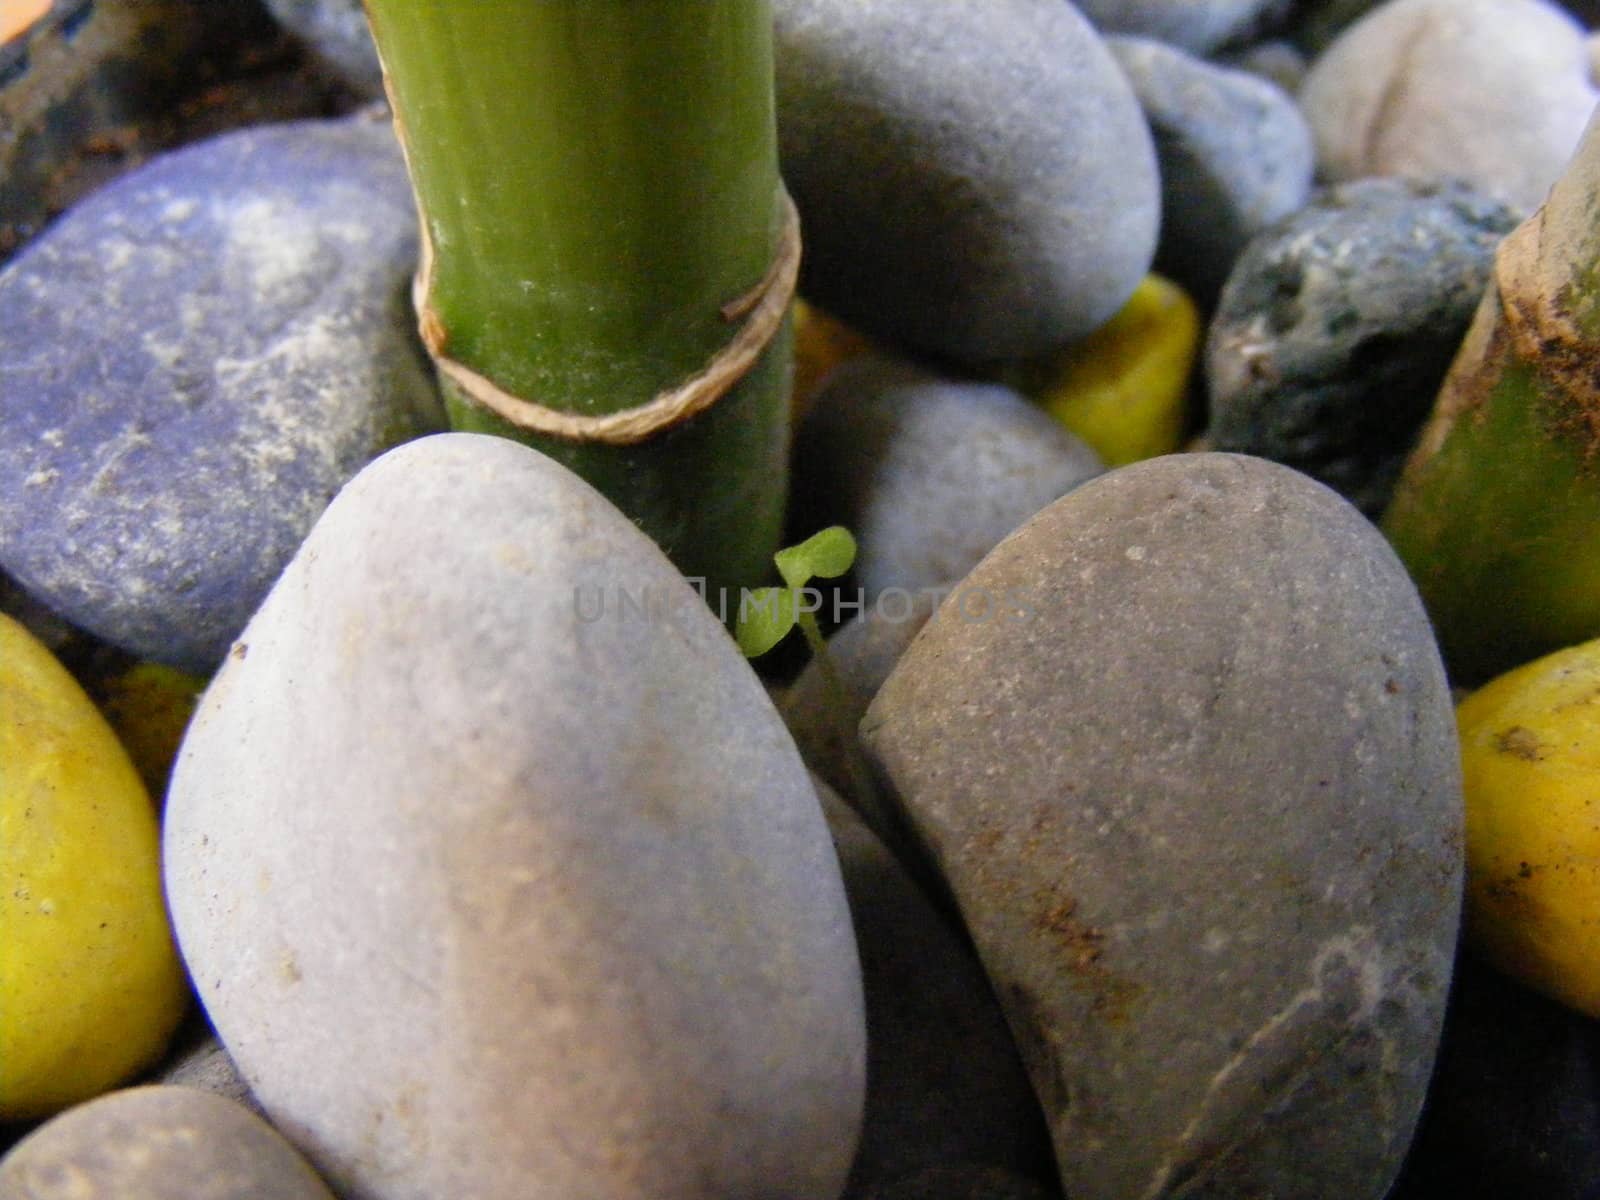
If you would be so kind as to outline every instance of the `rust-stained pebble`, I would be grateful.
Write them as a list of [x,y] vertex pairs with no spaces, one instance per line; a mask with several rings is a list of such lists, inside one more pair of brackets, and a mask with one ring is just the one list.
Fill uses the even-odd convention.
[[987,622],[930,621],[901,659],[862,721],[862,738],[956,898],[1019,1041],[1052,1127],[1063,1186],[1074,1200],[1177,1197],[1318,1196],[1378,1200],[1393,1179],[1412,1134],[1437,1044],[1456,934],[1462,872],[1460,779],[1448,686],[1414,587],[1377,531],[1334,493],[1285,467],[1233,455],[1203,454],[1154,459],[1115,471],[1059,500],[995,548],[963,583],[1013,600]]

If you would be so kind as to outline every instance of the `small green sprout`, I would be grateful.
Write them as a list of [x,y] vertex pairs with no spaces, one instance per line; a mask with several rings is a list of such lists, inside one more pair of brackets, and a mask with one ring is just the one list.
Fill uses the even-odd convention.
[[813,610],[803,605],[804,591],[813,579],[835,579],[847,573],[854,561],[857,548],[854,537],[843,526],[829,526],[797,545],[778,551],[773,558],[786,586],[759,588],[742,596],[734,633],[741,651],[751,659],[770,652],[798,624],[813,654],[825,658],[825,644]]
[[844,751],[854,807],[881,836],[895,827],[894,819],[880,798],[869,767],[860,748],[856,732],[843,715],[851,710],[850,696],[830,654],[813,610],[803,603],[808,584],[814,579],[836,579],[847,574],[855,559],[858,545],[850,532],[839,525],[823,529],[797,545],[778,551],[773,559],[786,586],[762,588],[742,595],[735,627],[736,642],[746,656],[753,659],[771,650],[798,625],[802,632],[832,700],[829,710],[836,725],[834,735]]

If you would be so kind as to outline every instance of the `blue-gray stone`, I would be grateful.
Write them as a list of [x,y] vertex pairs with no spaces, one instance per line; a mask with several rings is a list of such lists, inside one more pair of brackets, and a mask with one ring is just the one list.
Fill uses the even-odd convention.
[[1155,244],[1160,199],[1154,153],[1137,101],[1100,39],[1072,5],[1059,0],[946,0],[933,13],[923,0],[777,0],[775,11],[778,124],[784,174],[802,215],[807,241],[802,291],[861,330],[931,355],[970,362],[1044,354],[1093,330],[1119,309],[1148,268]]
[[1320,191],[1304,209],[1251,242],[1223,290],[1208,338],[1204,364],[1210,396],[1209,440],[1213,448],[1272,458],[1314,476],[1375,517],[1381,512],[1488,282],[1495,247],[1517,222],[1513,212],[1464,185],[1435,186],[1374,178]]
[[1205,301],[1215,296],[1249,238],[1302,206],[1310,194],[1315,157],[1311,132],[1294,101],[1274,83],[1249,74],[1209,64],[1168,45],[1145,38],[1114,37],[1106,40],[1134,89],[1152,129],[1160,165],[1163,203],[1162,228],[1156,266]]
[[196,672],[212,670],[339,486],[381,450],[434,427],[442,420],[432,378],[414,336],[407,286],[416,255],[415,214],[401,156],[387,122],[353,120],[254,127],[164,156],[82,202],[0,272],[0,565],[33,595],[72,622],[133,653]]

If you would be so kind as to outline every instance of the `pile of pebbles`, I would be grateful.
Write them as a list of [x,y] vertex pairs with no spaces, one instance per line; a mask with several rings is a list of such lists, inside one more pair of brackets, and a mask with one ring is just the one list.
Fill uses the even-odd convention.
[[[50,635],[212,677],[165,798],[165,879],[177,937],[208,1022],[149,1086],[111,1094],[31,1131],[0,1163],[0,1196],[587,1197],[1004,1200],[1276,1196],[1349,1198],[1583,1197],[1600,1167],[1600,1061],[1593,1024],[1457,958],[1462,806],[1451,690],[1417,593],[1374,525],[1488,278],[1495,247],[1559,175],[1596,103],[1584,6],[1533,0],[950,0],[774,0],[780,154],[807,233],[801,292],[880,347],[830,377],[795,438],[795,528],[840,521],[858,534],[858,612],[832,638],[842,697],[816,667],[764,684],[668,560],[596,491],[532,449],[445,429],[409,302],[416,214],[355,0],[271,0],[301,70],[326,80],[318,119],[256,122],[154,155],[20,237],[0,279],[0,604]],[[1181,283],[1207,317],[1194,451],[1107,471],[1092,450],[995,377],[1004,365],[1052,354],[1105,324],[1152,268]],[[646,621],[574,601],[623,592],[655,598]]]

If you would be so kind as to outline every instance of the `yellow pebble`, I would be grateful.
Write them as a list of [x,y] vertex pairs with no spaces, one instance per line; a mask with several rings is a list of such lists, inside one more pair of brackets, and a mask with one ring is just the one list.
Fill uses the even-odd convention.
[[42,1117],[110,1089],[153,1063],[164,1050],[187,1005],[187,984],[174,947],[162,896],[158,826],[149,796],[112,730],[68,672],[18,623],[0,613],[0,1121]]
[[1180,288],[1160,276],[1147,275],[1121,310],[1099,330],[1050,359],[1014,365],[1003,373],[1004,380],[1035,400],[1094,449],[1108,466],[1118,466],[1179,450],[1186,430],[1189,386],[1199,347],[1200,323],[1196,306]]
[[1600,1018],[1600,643],[1599,639],[1554,653],[1499,677],[1461,702],[1457,712],[1465,787],[1467,880],[1466,923],[1468,944],[1494,965],[1539,991],[1589,1015]]

